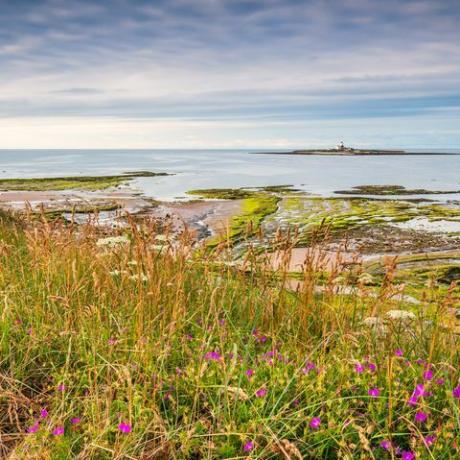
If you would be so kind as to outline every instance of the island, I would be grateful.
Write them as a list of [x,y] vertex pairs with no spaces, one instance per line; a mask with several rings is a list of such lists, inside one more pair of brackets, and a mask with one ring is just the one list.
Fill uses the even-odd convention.
[[346,156],[369,155],[407,155],[411,154],[404,150],[392,149],[359,149],[345,146],[342,140],[335,148],[323,149],[303,149],[284,152],[254,152],[258,154],[297,155],[337,155]]

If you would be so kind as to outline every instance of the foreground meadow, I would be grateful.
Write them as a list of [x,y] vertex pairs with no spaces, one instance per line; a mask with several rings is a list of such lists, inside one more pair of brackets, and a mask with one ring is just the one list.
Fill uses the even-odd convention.
[[[418,293],[422,301],[416,305],[394,295],[403,288],[395,285],[394,268],[390,263],[376,285],[364,271],[324,270],[318,257],[307,260],[294,288],[283,265],[274,273],[263,254],[249,243],[241,263],[235,264],[225,241],[213,248],[194,248],[186,233],[173,245],[164,230],[147,221],[109,236],[96,226],[32,220],[2,214],[0,223],[1,355],[0,398],[0,457],[15,459],[206,459],[231,458],[276,459],[439,459],[458,458],[460,390],[459,337],[453,333],[454,308],[459,305],[455,283],[446,289],[432,279]],[[272,244],[285,250],[287,267],[290,249],[296,245],[289,236],[277,234]]]

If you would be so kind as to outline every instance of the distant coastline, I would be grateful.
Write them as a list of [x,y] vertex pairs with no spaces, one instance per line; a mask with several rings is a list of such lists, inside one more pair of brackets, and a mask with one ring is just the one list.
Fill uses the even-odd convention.
[[255,154],[284,155],[315,156],[313,155],[330,156],[400,156],[423,155],[427,156],[434,155],[459,155],[458,153],[448,152],[410,152],[403,150],[393,150],[371,149],[361,149],[343,150],[345,151],[334,149],[306,149],[304,150],[282,151],[272,151],[250,152],[248,153]]

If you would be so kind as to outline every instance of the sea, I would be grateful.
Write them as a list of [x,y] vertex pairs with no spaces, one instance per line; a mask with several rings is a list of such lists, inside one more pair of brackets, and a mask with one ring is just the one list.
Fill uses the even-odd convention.
[[[170,176],[137,178],[130,184],[146,196],[161,200],[183,200],[190,199],[186,192],[195,189],[220,188],[261,187],[271,185],[290,185],[306,192],[323,196],[334,196],[335,191],[362,185],[400,185],[410,189],[417,188],[444,191],[460,190],[460,149],[439,151],[435,155],[381,156],[305,156],[258,154],[250,150],[56,150],[0,150],[0,178],[56,177],[78,175],[112,175],[135,171],[167,172]],[[441,195],[423,195],[428,199],[447,201],[460,200],[460,193]]]

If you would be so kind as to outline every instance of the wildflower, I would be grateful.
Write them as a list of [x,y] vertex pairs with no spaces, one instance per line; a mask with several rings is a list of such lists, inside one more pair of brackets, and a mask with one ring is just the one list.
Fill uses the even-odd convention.
[[45,418],[47,417],[49,413],[48,413],[47,409],[42,409],[40,412],[40,414],[41,418]]
[[321,423],[321,421],[320,417],[313,417],[310,422],[309,424],[312,429],[318,429]]
[[429,435],[424,438],[425,445],[430,446],[434,444],[436,440],[436,436],[432,435]]
[[33,434],[31,433],[36,433],[39,429],[39,423],[37,420],[35,423],[27,428],[27,432]]
[[387,319],[391,320],[404,322],[413,320],[417,317],[413,313],[408,311],[395,309],[396,310],[391,310],[386,313],[385,315]]
[[396,349],[394,353],[396,356],[400,357],[404,356],[402,355],[404,354],[402,349]]
[[460,386],[458,386],[452,391],[453,395],[456,399],[460,399]]
[[444,385],[445,381],[443,378],[440,378],[436,380],[436,384],[440,386]]
[[217,361],[221,359],[221,355],[218,352],[214,351],[210,351],[212,352],[207,352],[205,355],[205,359],[210,360],[212,360]]
[[252,369],[247,369],[245,372],[246,376],[249,378],[253,376],[254,374],[254,370]]
[[403,451],[402,454],[401,459],[404,460],[414,460],[415,458],[415,454],[413,452],[409,451]]
[[127,434],[131,432],[132,428],[130,427],[132,426],[123,422],[122,422],[118,425],[118,429],[122,432]]
[[380,447],[385,450],[389,451],[391,449],[391,445],[390,441],[386,440],[384,440],[380,443]]
[[52,433],[53,435],[58,436],[63,435],[65,430],[64,431],[64,426],[59,426],[55,428]]
[[75,417],[71,419],[71,423],[72,425],[76,425],[76,424],[80,423],[81,419],[82,418],[76,417]]
[[414,390],[413,395],[417,397],[421,397],[425,395],[424,385],[422,384],[417,384],[415,389]]
[[108,340],[108,344],[112,346],[116,344],[117,343],[117,339],[116,339],[112,337],[111,336]]
[[96,245],[99,247],[108,247],[112,248],[117,246],[117,245],[129,243],[129,239],[127,237],[123,236],[115,236],[113,237],[108,237],[97,240]]
[[428,416],[425,412],[420,411],[416,413],[415,417],[415,421],[421,423],[425,422],[427,420]]
[[61,392],[64,392],[66,390],[66,386],[64,384],[60,384],[59,386],[58,384],[57,390]]
[[372,397],[378,397],[380,394],[380,390],[377,388],[372,388],[368,390],[368,395]]
[[251,441],[249,441],[244,444],[243,449],[246,452],[250,452],[254,447],[254,443]]
[[260,398],[265,397],[267,393],[267,389],[263,388],[261,388],[257,390],[255,394],[256,396],[256,397]]
[[364,366],[362,364],[358,363],[356,363],[354,369],[355,367],[355,372],[358,373],[362,373],[364,370]]
[[377,368],[375,364],[373,363],[368,363],[368,368],[371,372],[375,372]]
[[433,377],[433,373],[430,369],[428,370],[423,373],[423,379],[426,380],[431,380]]

